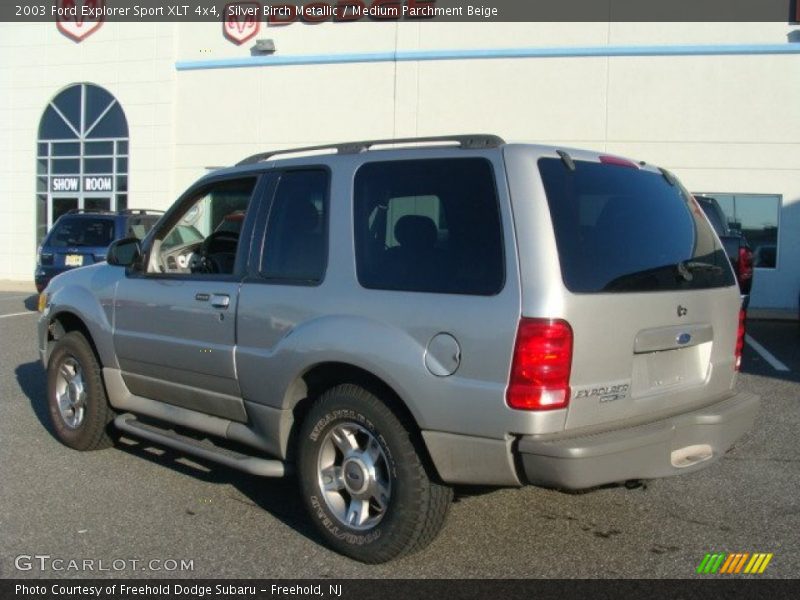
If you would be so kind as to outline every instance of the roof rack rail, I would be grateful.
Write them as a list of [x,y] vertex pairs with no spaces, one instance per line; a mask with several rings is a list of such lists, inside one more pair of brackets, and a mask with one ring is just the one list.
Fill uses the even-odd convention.
[[479,149],[494,148],[506,143],[503,139],[498,136],[489,134],[468,134],[466,135],[456,135],[386,139],[370,140],[303,147],[265,152],[252,155],[238,162],[236,166],[258,163],[277,155],[332,149],[341,154],[354,154],[366,151],[375,145],[441,142],[456,142],[461,149]]
[[163,214],[165,211],[152,209],[123,209],[115,211],[109,210],[107,209],[75,208],[67,211],[67,214],[81,214],[85,213],[94,214],[121,215],[131,215],[135,214],[139,215],[156,214]]
[[76,208],[67,210],[66,214],[79,214],[83,213],[102,214],[116,214],[115,211],[104,209],[98,209]]
[[122,210],[118,210],[119,214],[136,214],[140,215],[155,214],[164,214],[164,210],[148,209],[124,209]]

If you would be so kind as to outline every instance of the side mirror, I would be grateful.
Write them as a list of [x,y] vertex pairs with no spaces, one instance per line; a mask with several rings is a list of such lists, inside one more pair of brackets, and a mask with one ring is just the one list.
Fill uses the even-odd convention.
[[114,241],[109,247],[107,253],[107,263],[113,265],[127,267],[134,265],[138,261],[141,256],[141,250],[139,241],[135,236]]

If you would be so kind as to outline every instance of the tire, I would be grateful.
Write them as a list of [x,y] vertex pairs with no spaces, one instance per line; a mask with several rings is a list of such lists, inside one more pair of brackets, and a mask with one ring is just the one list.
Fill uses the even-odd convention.
[[80,332],[74,331],[66,334],[57,341],[49,359],[47,371],[47,389],[50,420],[57,438],[66,445],[77,450],[95,450],[109,447],[114,443],[109,434],[110,424],[114,414],[108,403],[98,361],[89,343]]
[[360,386],[345,384],[327,390],[311,408],[303,423],[298,440],[298,472],[303,498],[312,520],[326,541],[334,550],[365,563],[381,563],[422,549],[434,539],[442,527],[452,500],[452,489],[433,480],[422,459],[422,454],[412,437],[411,430],[375,395]]

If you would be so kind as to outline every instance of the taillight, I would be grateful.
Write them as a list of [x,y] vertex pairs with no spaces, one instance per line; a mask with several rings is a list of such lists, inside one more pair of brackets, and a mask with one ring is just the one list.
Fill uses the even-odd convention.
[[570,396],[569,383],[573,349],[573,333],[569,324],[563,320],[521,318],[519,325],[513,355],[511,373],[506,395],[507,404],[512,408],[523,410],[547,410],[563,408],[568,405]]
[[753,253],[749,248],[743,247],[739,247],[738,257],[737,274],[740,282],[749,281],[753,275]]
[[735,370],[739,371],[741,366],[743,346],[744,344],[745,328],[746,312],[744,309],[740,309],[735,349]]

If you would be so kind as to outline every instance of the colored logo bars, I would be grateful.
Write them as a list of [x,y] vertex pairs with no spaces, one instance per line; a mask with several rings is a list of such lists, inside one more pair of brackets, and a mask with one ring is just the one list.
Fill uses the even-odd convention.
[[773,553],[707,553],[695,571],[699,574],[760,574],[764,572],[773,557]]

